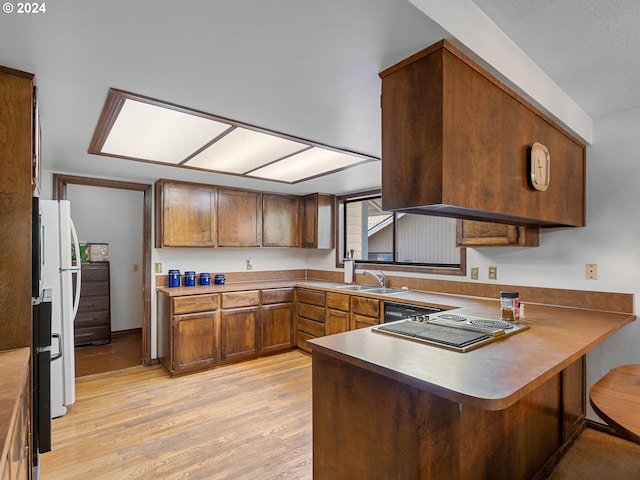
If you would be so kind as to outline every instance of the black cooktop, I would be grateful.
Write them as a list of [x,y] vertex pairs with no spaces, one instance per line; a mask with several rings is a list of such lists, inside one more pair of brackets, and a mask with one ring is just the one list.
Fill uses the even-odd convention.
[[492,336],[485,333],[477,332],[428,323],[417,322],[410,320],[402,321],[375,327],[373,330],[442,346],[452,348],[457,350],[466,351],[470,349],[474,346],[479,346],[492,340]]

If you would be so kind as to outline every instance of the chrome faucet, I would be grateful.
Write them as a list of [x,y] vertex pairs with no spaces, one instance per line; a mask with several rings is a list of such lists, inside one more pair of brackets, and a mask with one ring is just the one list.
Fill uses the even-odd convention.
[[375,272],[368,270],[362,270],[361,273],[367,275],[371,276],[376,279],[376,280],[382,288],[386,286],[386,276],[382,271],[378,270],[376,275],[376,273]]

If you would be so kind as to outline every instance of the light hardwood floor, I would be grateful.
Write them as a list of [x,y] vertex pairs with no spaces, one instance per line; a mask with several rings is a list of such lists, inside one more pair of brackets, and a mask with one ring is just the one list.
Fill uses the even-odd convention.
[[77,400],[66,415],[53,421],[53,451],[42,456],[41,478],[45,480],[182,479],[231,479],[235,480],[278,479],[312,479],[311,418],[311,357],[295,351],[172,379],[159,367],[136,367],[116,372],[83,377],[77,380]]
[[[99,480],[150,479],[229,480],[312,479],[311,358],[297,351],[286,353],[172,379],[159,367],[135,367],[115,372],[87,376],[77,379],[77,401],[65,416],[53,421],[53,451],[42,456],[41,480]],[[555,480],[640,479],[640,446],[588,429],[578,439],[549,478]]]

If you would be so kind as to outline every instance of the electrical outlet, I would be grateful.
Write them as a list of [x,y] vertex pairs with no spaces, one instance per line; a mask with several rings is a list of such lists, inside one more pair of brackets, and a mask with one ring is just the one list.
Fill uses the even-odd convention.
[[594,280],[598,278],[598,271],[597,264],[585,264],[585,278],[588,279],[594,279]]
[[246,269],[249,270],[253,270],[253,260],[251,259],[247,259],[246,262]]
[[497,266],[489,266],[488,271],[488,279],[491,280],[497,280]]
[[479,278],[479,267],[471,267],[471,273],[470,275],[472,280],[478,280]]
[[155,273],[162,273],[162,263],[158,262],[156,262],[155,265]]

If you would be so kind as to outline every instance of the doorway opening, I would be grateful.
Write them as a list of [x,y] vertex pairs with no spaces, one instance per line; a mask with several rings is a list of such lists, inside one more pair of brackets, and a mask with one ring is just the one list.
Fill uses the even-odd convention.
[[68,199],[68,185],[74,185],[107,188],[143,192],[142,223],[142,301],[142,320],[139,335],[141,346],[142,365],[146,366],[151,365],[151,292],[150,288],[151,280],[151,226],[152,204],[152,185],[128,182],[58,174],[54,174],[54,199]]

